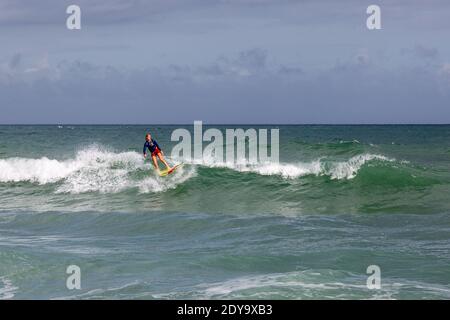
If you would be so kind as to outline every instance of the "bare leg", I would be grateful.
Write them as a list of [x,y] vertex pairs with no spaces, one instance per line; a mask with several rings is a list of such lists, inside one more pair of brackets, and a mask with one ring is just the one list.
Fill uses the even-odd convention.
[[158,165],[156,156],[152,156],[152,159],[154,167],[158,170],[156,171],[159,171],[159,165]]
[[170,170],[171,168],[168,164],[164,158],[161,153],[158,153],[158,156],[161,161],[162,162],[163,162],[167,169]]

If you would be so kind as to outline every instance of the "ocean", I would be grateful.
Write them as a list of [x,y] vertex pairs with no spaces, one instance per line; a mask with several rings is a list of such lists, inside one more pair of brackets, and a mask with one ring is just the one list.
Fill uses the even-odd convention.
[[[0,299],[450,299],[450,125],[348,125],[250,126],[254,128],[278,128],[280,137],[280,162],[256,165],[188,162],[171,176],[159,177],[141,155],[145,132],[150,131],[168,156],[175,143],[170,141],[172,131],[181,126],[191,130],[193,126],[133,125],[90,126],[72,125],[0,126]],[[67,266],[79,266],[81,289],[68,289]],[[380,269],[380,288],[369,289],[367,285],[369,265]],[[221,129],[247,126],[213,126]]]

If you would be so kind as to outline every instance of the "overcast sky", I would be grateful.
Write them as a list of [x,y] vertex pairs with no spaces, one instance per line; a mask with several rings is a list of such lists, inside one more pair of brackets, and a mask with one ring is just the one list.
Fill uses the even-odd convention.
[[[450,0],[370,0],[152,0],[0,0],[0,123],[191,123],[195,120],[215,123],[450,123]],[[66,25],[66,7],[74,3],[82,7],[81,30],[67,30]],[[371,3],[381,6],[382,30],[366,29],[366,9]]]

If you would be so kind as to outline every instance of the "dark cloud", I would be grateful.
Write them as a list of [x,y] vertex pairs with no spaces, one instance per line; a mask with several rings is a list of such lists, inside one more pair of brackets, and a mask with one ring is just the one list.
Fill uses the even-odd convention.
[[241,52],[237,61],[236,62],[241,65],[254,69],[260,69],[265,68],[267,60],[267,51],[259,48],[255,48],[247,51]]
[[[0,122],[7,123],[27,122],[78,123],[189,123],[196,119],[219,123],[369,123],[444,122],[450,120],[450,96],[442,91],[450,73],[447,63],[439,69],[420,69],[386,70],[373,63],[366,63],[367,54],[358,53],[339,67],[308,74],[306,79],[300,67],[278,65],[272,62],[267,51],[252,49],[226,59],[222,57],[212,64],[197,68],[179,65],[125,71],[109,66],[100,66],[80,61],[64,61],[54,66],[24,66],[23,71],[12,74],[8,81],[0,81],[0,105],[6,109]],[[252,74],[234,70],[236,67],[244,68]]]
[[358,73],[363,72],[369,70],[373,66],[371,58],[367,50],[363,50],[350,58],[344,61],[338,60],[336,64],[332,69],[336,74],[343,73],[350,73],[348,72]]
[[304,74],[304,73],[303,69],[298,67],[280,66],[279,71],[280,74],[289,75],[300,75]]
[[[212,122],[285,123],[450,122],[450,71],[449,46],[442,35],[446,36],[450,26],[448,0],[380,0],[383,30],[369,32],[365,26],[365,8],[374,1],[365,0],[334,1],[292,0],[41,0],[0,0],[0,35],[2,39],[0,62],[0,123],[34,123],[64,122],[93,123],[163,123],[190,122],[196,119]],[[66,7],[75,3],[82,7],[83,30],[78,33],[65,31]]]
[[10,69],[14,69],[18,67],[20,64],[22,56],[20,53],[16,53],[11,59],[9,63],[9,67]]
[[[268,51],[260,48],[254,48],[240,52],[234,57],[229,57],[221,56],[214,62],[212,64],[200,66],[191,70],[187,70],[185,66],[183,71],[189,71],[193,77],[206,77],[208,80],[212,77],[224,77],[228,76],[233,77],[249,77],[257,75],[273,75],[279,73],[286,73],[291,72],[291,74],[297,73],[300,69],[294,66],[287,66],[281,65],[269,66],[268,61]],[[181,69],[178,65],[177,70]]]

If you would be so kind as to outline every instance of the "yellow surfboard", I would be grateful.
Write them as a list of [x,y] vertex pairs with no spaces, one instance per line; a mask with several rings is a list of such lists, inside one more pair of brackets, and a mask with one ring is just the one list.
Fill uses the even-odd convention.
[[183,163],[179,163],[181,164],[178,164],[172,167],[173,168],[169,170],[167,169],[160,171],[159,170],[159,174],[161,177],[166,176],[172,173],[179,168],[183,166]]

